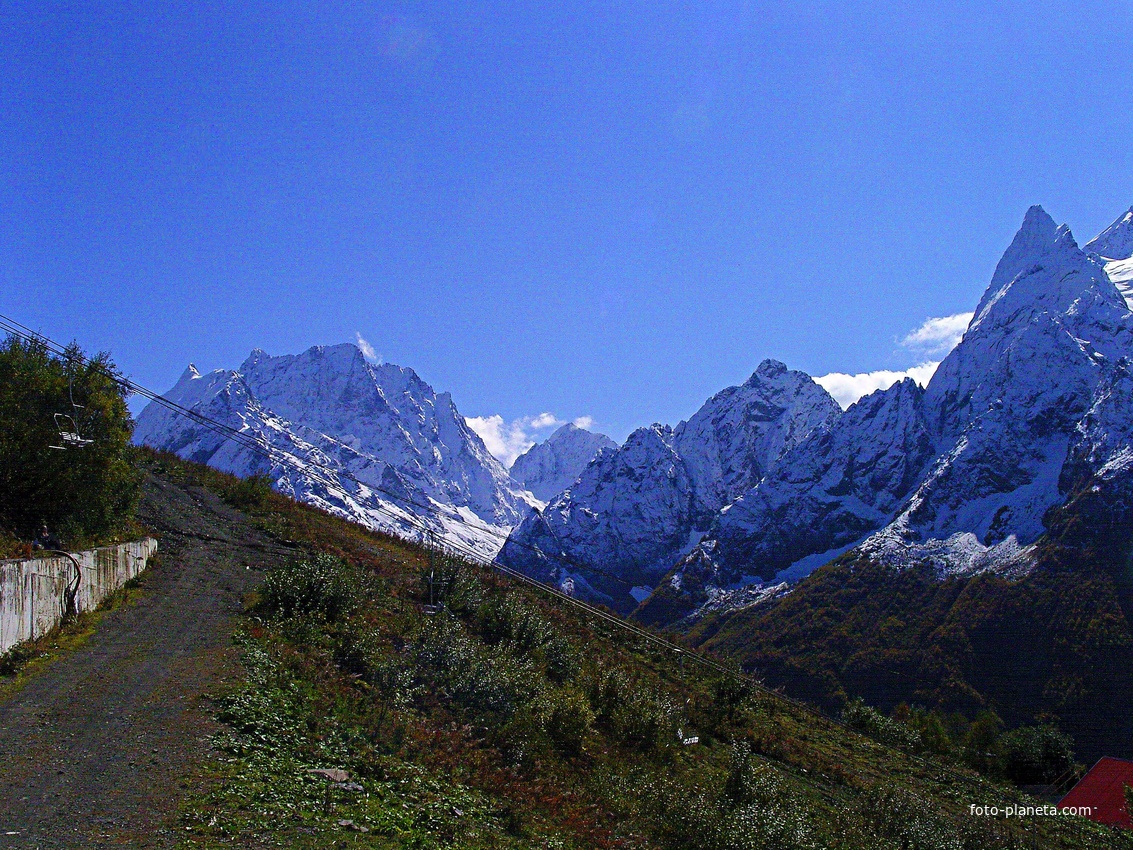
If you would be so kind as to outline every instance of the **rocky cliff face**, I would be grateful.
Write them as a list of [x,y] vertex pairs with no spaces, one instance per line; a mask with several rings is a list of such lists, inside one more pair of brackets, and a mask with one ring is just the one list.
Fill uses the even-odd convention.
[[[572,494],[516,529],[511,540],[522,544],[529,530],[539,527],[545,547],[544,574],[551,578],[554,558],[570,558],[575,574],[597,565],[630,583],[660,588],[666,612],[682,611],[711,599],[715,605],[743,586],[798,578],[854,545],[894,566],[928,561],[941,573],[1026,568],[1029,548],[1044,531],[1043,516],[1067,499],[1071,478],[1124,471],[1133,453],[1120,390],[1133,349],[1133,322],[1119,278],[1133,253],[1133,210],[1082,249],[1065,225],[1059,226],[1039,207],[1033,207],[1001,260],[965,334],[923,391],[909,380],[862,399],[842,413],[815,394],[809,377],[768,361],[742,386],[723,391],[671,433],[655,430],[659,455],[642,454],[614,497],[599,501]],[[661,482],[642,474],[641,464],[673,472]],[[505,549],[503,554],[521,565],[528,556]],[[614,481],[615,459],[607,457],[607,481]],[[617,599],[612,578],[602,588]]]
[[633,607],[678,558],[696,544],[718,511],[774,466],[780,456],[841,413],[833,399],[807,376],[773,361],[765,361],[745,384],[725,390],[709,399],[695,415],[673,429],[659,424],[633,432],[620,450],[604,449],[572,486],[540,511],[533,511],[514,531],[499,556],[500,562],[626,611]]
[[843,414],[783,456],[773,473],[735,501],[717,517],[701,550],[719,571],[702,577],[721,587],[743,581],[745,573],[768,581],[803,558],[848,546],[887,522],[917,481],[935,452],[924,409],[924,391],[909,378],[886,390],[879,390],[855,403]]
[[1121,357],[1130,351],[1132,322],[1123,296],[1109,278],[1101,261],[1078,247],[1066,225],[1058,226],[1040,207],[1033,207],[1000,263],[961,343],[942,362],[925,393],[925,409],[939,449],[937,459],[890,527],[868,544],[869,551],[900,561],[906,549],[915,557],[927,540],[951,540],[958,553],[953,568],[963,570],[970,566],[970,553],[981,555],[988,546],[1028,546],[1043,532],[1043,514],[1067,498],[1058,481],[1069,452],[1080,442],[1079,423],[1094,404],[1095,393]]
[[544,441],[534,446],[515,460],[509,471],[512,479],[525,488],[541,501],[548,502],[571,486],[585,468],[602,449],[617,449],[617,444],[605,435],[591,432],[568,423],[560,427]]
[[[1046,511],[1066,500],[1073,479],[1125,467],[1133,422],[1124,419],[1118,387],[1126,370],[1124,356],[1133,351],[1133,323],[1124,296],[1110,277],[1114,259],[1078,248],[1067,226],[1059,226],[1039,207],[1032,207],[999,265],[960,344],[943,360],[925,391],[905,383],[860,400],[835,422],[783,457],[775,470],[718,517],[706,537],[672,574],[685,595],[683,609],[712,597],[712,587],[729,587],[756,578],[766,581],[798,578],[856,543],[875,558],[897,566],[928,561],[940,574],[995,569],[1025,569],[1030,545],[1043,533]],[[1089,245],[1118,257],[1133,250],[1133,215],[1127,214]]]
[[[506,472],[467,425],[447,393],[436,393],[409,368],[369,364],[354,345],[316,346],[299,355],[272,357],[257,349],[236,371],[220,370],[202,376],[191,366],[166,397],[181,405],[237,429],[276,453],[274,461],[225,439],[198,424],[151,403],[139,416],[134,440],[240,475],[267,473],[279,490],[375,528],[415,536],[421,533],[413,519],[417,516],[438,533],[472,546],[486,556],[493,556],[528,505]],[[308,471],[302,472],[278,460],[285,456]]]

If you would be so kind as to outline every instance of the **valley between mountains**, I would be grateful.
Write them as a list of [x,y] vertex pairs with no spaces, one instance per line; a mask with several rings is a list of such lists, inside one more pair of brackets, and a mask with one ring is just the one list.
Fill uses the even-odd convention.
[[1129,704],[1132,667],[1133,396],[1132,209],[1085,246],[1035,205],[1001,259],[965,333],[924,387],[907,378],[843,409],[810,375],[764,359],[744,384],[719,391],[684,423],[640,427],[622,444],[568,425],[504,469],[446,394],[437,392],[409,368],[369,362],[355,345],[319,346],[297,355],[271,356],[257,349],[238,368],[202,374],[190,366],[166,398],[250,436],[288,463],[273,462],[155,404],[139,415],[135,441],[242,476],[264,475],[278,491],[379,531],[414,537],[422,520],[441,539],[651,626],[676,630],[813,699],[836,706],[857,695],[888,709],[907,701],[969,716],[991,709],[1011,725],[1053,718],[1070,730],[1088,756],[1133,747],[1133,727],[1125,713],[1092,707]]

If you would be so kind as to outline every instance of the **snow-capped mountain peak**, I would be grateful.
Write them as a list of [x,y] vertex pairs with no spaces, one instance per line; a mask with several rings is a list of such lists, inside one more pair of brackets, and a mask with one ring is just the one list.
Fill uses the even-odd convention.
[[1133,257],[1133,206],[1085,246],[1085,250],[1097,254],[1107,260],[1124,260]]
[[[842,414],[832,397],[804,373],[790,370],[780,362],[766,359],[745,383],[718,392],[686,421],[673,428],[659,424],[635,430],[620,449],[603,449],[570,487],[539,512],[533,512],[515,529],[499,556],[501,561],[545,580],[558,582],[625,610],[682,555],[695,546],[717,512],[756,483],[784,453]],[[609,579],[617,571],[624,581]]]
[[1023,313],[1068,311],[1073,303],[1085,295],[1124,307],[1124,299],[1101,272],[1099,262],[1080,249],[1067,225],[1058,225],[1040,206],[1033,206],[1028,211],[1021,228],[998,264],[991,282],[978,305],[968,333],[988,324],[1018,324]]
[[617,449],[617,444],[607,436],[580,428],[572,423],[565,423],[545,440],[518,457],[510,468],[511,477],[543,502],[548,502],[571,485],[602,449]]
[[280,490],[376,528],[403,533],[418,533],[418,520],[488,555],[494,554],[529,502],[461,416],[447,393],[437,393],[411,369],[391,365],[370,365],[355,344],[316,346],[296,355],[271,356],[259,348],[251,352],[237,371],[219,370],[203,375],[191,366],[165,397],[201,414],[220,421],[271,448],[275,463],[153,403],[139,417],[134,439],[240,475],[268,472]]
[[1128,307],[1133,311],[1133,207],[1085,246],[1086,250],[1099,256],[1104,263],[1107,275],[1124,297]]

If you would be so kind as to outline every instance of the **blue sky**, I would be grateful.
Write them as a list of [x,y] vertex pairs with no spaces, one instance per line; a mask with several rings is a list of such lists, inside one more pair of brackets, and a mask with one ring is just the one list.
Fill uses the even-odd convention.
[[74,4],[0,2],[0,310],[57,338],[111,351],[125,371],[156,390],[169,387],[190,360],[202,369],[237,366],[253,346],[278,354],[363,337],[387,361],[412,366],[436,388],[451,391],[462,412],[535,434],[527,416],[584,417],[619,440],[638,425],[686,418],[712,392],[745,379],[766,356],[816,375],[907,369],[938,356],[905,339],[927,320],[972,309],[1029,204],[1041,203],[1084,242],[1133,204],[1129,55],[1133,55],[1133,6],[1126,3],[866,4],[640,3],[406,3]]

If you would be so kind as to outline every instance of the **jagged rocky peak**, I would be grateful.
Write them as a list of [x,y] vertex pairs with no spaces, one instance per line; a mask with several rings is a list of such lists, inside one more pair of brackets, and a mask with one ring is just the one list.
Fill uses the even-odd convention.
[[187,369],[167,398],[246,433],[294,463],[270,463],[257,453],[225,441],[206,428],[151,403],[139,417],[134,439],[240,475],[269,471],[279,490],[376,528],[401,533],[416,533],[416,523],[422,520],[438,531],[492,557],[529,502],[465,421],[447,393],[437,393],[410,368],[368,363],[356,345],[314,346],[300,354],[275,356],[256,348],[236,371],[219,370],[203,375]]
[[[784,453],[842,414],[838,404],[805,373],[790,370],[778,361],[767,360],[744,383],[718,392],[675,430],[659,423],[634,431],[620,449],[603,449],[570,487],[538,514],[531,515],[513,532],[500,556],[501,562],[543,576],[552,562],[532,552],[535,547],[551,547],[563,562],[577,565],[567,577],[577,593],[584,591],[621,610],[630,610],[638,597],[697,543],[715,515],[772,469]],[[623,582],[609,579],[610,573],[622,577]]]
[[[711,564],[713,575],[701,575],[700,580],[724,586],[739,580],[744,573],[769,580],[804,558],[855,543],[867,533],[884,526],[917,482],[934,450],[923,409],[923,389],[909,378],[882,390],[878,390],[852,404],[843,415],[813,432],[804,442],[785,453],[771,473],[717,516],[699,550],[690,556],[689,563]],[[798,578],[788,574],[779,578]]]
[[990,325],[1016,324],[1028,314],[1039,312],[1066,312],[1074,302],[1087,295],[1090,299],[1123,304],[1123,299],[1101,271],[1100,263],[1078,247],[1068,226],[1058,224],[1038,205],[1029,208],[1020,229],[998,264],[990,284],[979,302],[968,333]]
[[674,445],[684,460],[694,483],[699,511],[709,513],[717,511],[755,485],[785,452],[802,442],[811,432],[841,415],[841,409],[830,395],[807,374],[789,369],[779,361],[766,359],[742,385],[727,388],[713,396],[688,420],[677,426],[674,433]]
[[1085,246],[1085,250],[1096,254],[1109,261],[1130,259],[1133,255],[1133,206],[1124,213],[1107,228]]
[[567,422],[549,436],[545,441],[538,443],[515,460],[510,470],[512,478],[543,502],[548,502],[571,485],[602,449],[617,449],[617,444],[604,434],[594,433]]
[[1098,259],[1079,249],[1066,225],[1059,226],[1038,206],[1030,208],[1021,228],[998,265],[965,336],[940,365],[927,387],[926,403],[935,426],[945,435],[956,435],[993,406],[1008,407],[1028,421],[1047,412],[1056,416],[1066,394],[1068,380],[1077,390],[1096,381],[1097,356],[1114,358],[1123,354],[1128,344],[1128,307]]
[[918,558],[934,546],[940,561],[970,562],[986,556],[982,547],[1028,545],[1042,533],[1044,512],[1066,499],[1059,482],[1061,471],[1098,387],[1113,363],[1131,350],[1130,312],[1099,257],[1078,248],[1066,226],[1056,227],[1043,211],[1034,207],[999,265],[968,332],[937,370],[926,390],[926,407],[940,453],[900,516],[866,548],[876,554],[904,549]]

